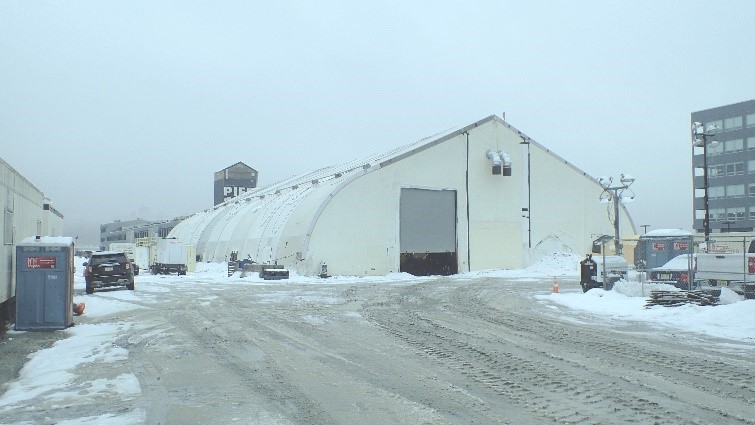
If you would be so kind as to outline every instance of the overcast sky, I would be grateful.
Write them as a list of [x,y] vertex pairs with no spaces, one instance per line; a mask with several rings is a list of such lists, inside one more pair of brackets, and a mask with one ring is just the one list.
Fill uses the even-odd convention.
[[636,225],[649,224],[653,228],[692,228],[692,177],[689,125],[691,112],[755,98],[755,1],[383,1],[379,2],[213,1],[0,1],[0,156],[45,193],[65,216],[67,233],[93,243],[98,240],[99,224],[117,219],[167,219],[213,206],[213,173],[241,160],[259,171],[262,186],[289,176],[392,149],[440,131],[505,112],[508,122],[594,177],[633,174],[636,201],[628,206]]

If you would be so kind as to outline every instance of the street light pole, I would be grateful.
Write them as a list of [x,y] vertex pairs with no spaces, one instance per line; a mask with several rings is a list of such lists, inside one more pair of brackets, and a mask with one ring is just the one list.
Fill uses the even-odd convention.
[[[613,182],[613,177],[606,178],[602,177],[598,181],[604,189],[600,196],[600,201],[604,203],[613,202],[614,212],[614,228],[615,234],[614,239],[615,255],[622,255],[622,246],[620,240],[620,228],[619,224],[620,210],[620,201],[625,200],[634,200],[634,194],[628,187],[636,180],[629,175],[621,174],[620,179],[621,185],[611,186]],[[629,189],[630,195],[626,197],[622,196]]]
[[719,143],[716,141],[708,141],[708,138],[714,136],[717,129],[716,125],[710,125],[707,132],[706,131],[703,124],[695,121],[692,125],[692,137],[693,147],[702,147],[703,161],[703,198],[704,208],[703,225],[705,246],[707,251],[709,242],[710,228],[709,197],[708,192],[709,187],[708,178],[708,171],[707,150],[709,143],[713,148]]

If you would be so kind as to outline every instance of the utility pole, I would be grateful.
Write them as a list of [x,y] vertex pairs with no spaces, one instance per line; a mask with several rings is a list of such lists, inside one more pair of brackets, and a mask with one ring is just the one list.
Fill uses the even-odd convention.
[[[613,177],[606,178],[602,176],[599,180],[600,184],[604,189],[599,198],[601,203],[608,203],[613,202],[614,212],[614,227],[615,235],[614,239],[615,255],[622,255],[622,245],[620,241],[620,229],[619,225],[620,209],[620,201],[634,200],[634,193],[628,188],[635,180],[632,176],[625,174],[620,174],[620,185],[612,186],[613,182]],[[629,191],[628,195],[624,195],[625,191]]]

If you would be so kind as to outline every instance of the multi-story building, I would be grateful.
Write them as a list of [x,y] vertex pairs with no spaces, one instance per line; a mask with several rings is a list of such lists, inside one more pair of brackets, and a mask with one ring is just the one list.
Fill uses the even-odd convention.
[[111,223],[102,224],[100,227],[100,249],[106,250],[110,248],[110,244],[115,243],[132,243],[139,239],[150,238],[159,238],[166,237],[171,230],[185,217],[179,217],[171,220],[151,221],[139,219],[126,221],[117,220]]
[[[693,149],[693,180],[694,196],[693,205],[694,211],[693,226],[696,232],[704,234],[705,226],[704,222],[706,207],[705,196],[707,188],[709,225],[709,232],[752,232],[755,227],[755,99],[743,102],[691,113],[691,123],[702,123],[707,135]],[[707,175],[703,171],[707,162]]]

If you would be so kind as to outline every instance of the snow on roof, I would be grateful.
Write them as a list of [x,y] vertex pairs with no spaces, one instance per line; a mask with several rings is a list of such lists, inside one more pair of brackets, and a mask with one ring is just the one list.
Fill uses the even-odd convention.
[[657,229],[652,231],[647,232],[643,237],[668,237],[675,236],[673,237],[684,236],[690,236],[694,235],[691,232],[680,229]]
[[46,245],[67,246],[74,244],[74,238],[70,237],[64,237],[42,236],[38,239],[34,236],[23,239],[17,246],[24,246],[42,244]]

